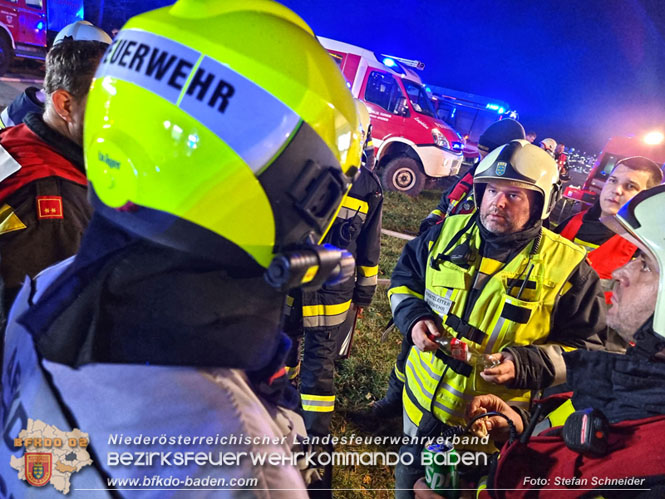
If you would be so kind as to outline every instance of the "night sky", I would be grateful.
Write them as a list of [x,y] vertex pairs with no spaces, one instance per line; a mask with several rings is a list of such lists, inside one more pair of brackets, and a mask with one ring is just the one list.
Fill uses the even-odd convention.
[[[282,0],[309,23],[316,34],[362,46],[371,50],[423,61],[426,66],[421,76],[426,83],[478,94],[505,101],[517,110],[526,129],[537,131],[538,140],[548,137],[592,153],[598,152],[609,137],[615,135],[641,135],[653,129],[665,130],[665,0],[560,0],[556,1],[452,0],[419,1],[396,0],[364,1]],[[146,0],[132,8],[142,10],[172,3],[168,1]],[[114,4],[125,0],[106,0],[104,19],[115,12]],[[86,11],[91,13],[98,1],[86,0]]]
[[317,34],[396,56],[422,60],[426,66],[421,76],[425,82],[506,101],[519,112],[520,120],[527,129],[537,131],[538,140],[549,136],[570,146],[598,152],[608,137],[615,135],[640,135],[654,128],[665,129],[665,2],[661,0],[601,1],[597,0],[567,1],[412,1],[395,0],[342,2],[309,0],[283,0],[285,4],[302,16]]

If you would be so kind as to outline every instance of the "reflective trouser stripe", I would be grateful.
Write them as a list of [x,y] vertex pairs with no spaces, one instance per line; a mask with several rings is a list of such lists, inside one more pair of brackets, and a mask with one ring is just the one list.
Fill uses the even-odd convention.
[[301,394],[301,404],[304,411],[317,412],[333,412],[335,403],[335,395],[325,396],[315,395]]
[[379,268],[377,264],[376,266],[370,266],[372,267],[364,266],[357,266],[357,273],[358,277],[357,280],[357,286],[372,286],[378,284],[378,272]]
[[326,305],[321,304],[302,306],[303,320],[304,327],[311,328],[331,326],[335,326],[341,324],[345,321],[347,314],[351,304],[351,300],[340,304]]
[[377,276],[379,268],[377,264],[376,266],[358,266],[359,272],[365,277]]
[[360,276],[358,277],[356,282],[357,286],[376,286],[378,283],[378,275],[372,275],[374,276],[366,277]]

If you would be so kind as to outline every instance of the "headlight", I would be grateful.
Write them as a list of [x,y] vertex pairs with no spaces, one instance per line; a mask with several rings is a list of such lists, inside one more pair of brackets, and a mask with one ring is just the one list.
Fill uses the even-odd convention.
[[450,148],[448,140],[444,137],[444,136],[439,130],[435,128],[436,129],[432,129],[432,134],[434,143],[438,146],[441,147],[448,149]]

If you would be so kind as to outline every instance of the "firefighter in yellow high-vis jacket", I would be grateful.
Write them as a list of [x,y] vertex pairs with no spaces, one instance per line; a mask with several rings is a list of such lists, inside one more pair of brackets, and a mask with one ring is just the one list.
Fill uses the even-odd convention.
[[[406,364],[406,381],[403,396],[405,433],[411,437],[435,434],[440,423],[462,424],[466,402],[476,394],[495,393],[515,405],[529,407],[531,390],[543,388],[564,380],[563,349],[602,344],[598,334],[604,327],[605,310],[598,277],[585,260],[584,250],[543,228],[541,221],[547,218],[559,195],[560,187],[556,163],[547,153],[523,140],[516,140],[496,149],[481,162],[474,177],[474,196],[479,207],[475,214],[453,216],[407,244],[393,273],[389,295],[395,323],[412,345]],[[408,496],[418,474],[413,467],[397,465],[395,487]],[[445,353],[436,340],[450,341],[454,338],[455,347]],[[481,361],[489,356],[500,364],[489,368]],[[418,453],[419,449],[403,446],[402,452]],[[474,355],[480,362],[469,362]]]

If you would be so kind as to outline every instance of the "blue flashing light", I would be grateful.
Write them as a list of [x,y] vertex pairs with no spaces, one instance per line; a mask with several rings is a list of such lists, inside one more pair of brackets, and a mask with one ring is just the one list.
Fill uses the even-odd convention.
[[84,9],[83,4],[80,9],[76,12],[75,17],[80,20],[83,20],[84,18]]
[[496,111],[500,114],[501,114],[505,113],[505,109],[502,107],[498,107],[500,108]]
[[383,57],[382,63],[388,67],[397,67],[397,64],[392,58],[386,57],[384,59]]
[[431,93],[431,88],[428,86],[426,86],[425,89],[426,91]]
[[39,31],[43,30],[45,25],[43,21],[39,21],[36,26],[36,29]]
[[493,110],[498,111],[499,107],[497,104],[493,104],[489,103],[486,105],[486,109],[490,109]]

